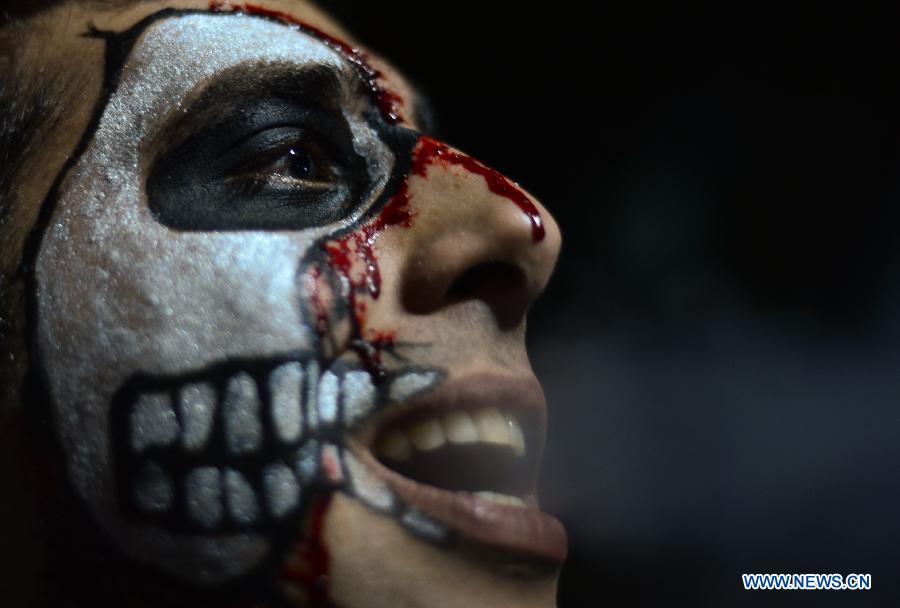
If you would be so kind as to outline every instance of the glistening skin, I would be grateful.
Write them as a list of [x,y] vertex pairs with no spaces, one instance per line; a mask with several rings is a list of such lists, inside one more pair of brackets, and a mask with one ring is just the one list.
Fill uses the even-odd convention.
[[[22,242],[29,367],[16,411],[45,411],[68,495],[102,540],[101,552],[126,558],[110,578],[154,580],[163,591],[140,591],[135,603],[171,589],[166,602],[329,604],[344,606],[553,606],[558,567],[565,555],[565,535],[558,521],[539,510],[534,492],[547,408],[524,349],[525,311],[549,280],[561,240],[553,218],[533,197],[492,169],[422,132],[414,90],[386,62],[355,44],[329,17],[302,2],[274,1],[263,6],[149,2],[107,11],[88,4],[63,5],[38,17],[24,52],[35,69],[54,70],[81,82],[53,135],[32,161],[44,169],[22,177],[22,214],[32,213],[34,228]],[[54,563],[50,545],[36,560]]]

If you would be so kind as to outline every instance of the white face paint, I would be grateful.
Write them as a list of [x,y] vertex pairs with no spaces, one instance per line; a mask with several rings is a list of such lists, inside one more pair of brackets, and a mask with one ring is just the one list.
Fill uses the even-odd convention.
[[[38,356],[44,370],[57,433],[71,485],[101,527],[128,557],[183,579],[211,586],[251,572],[273,549],[268,532],[295,519],[320,468],[321,451],[335,449],[315,437],[353,426],[389,398],[390,384],[376,388],[366,372],[347,364],[321,368],[319,335],[304,318],[303,259],[317,243],[358,221],[383,190],[396,163],[392,152],[362,116],[361,103],[342,102],[342,115],[352,133],[353,148],[365,160],[370,182],[366,200],[340,222],[299,230],[181,231],[161,224],[150,211],[145,185],[152,160],[151,144],[168,123],[182,114],[190,98],[227,70],[243,65],[327,66],[346,76],[344,96],[353,99],[354,69],[340,54],[303,32],[259,17],[186,13],[150,23],[132,50],[86,150],[63,182],[36,260]],[[437,382],[437,373],[397,375],[395,384],[425,389]],[[367,480],[364,489],[372,504],[387,507],[391,499]]]

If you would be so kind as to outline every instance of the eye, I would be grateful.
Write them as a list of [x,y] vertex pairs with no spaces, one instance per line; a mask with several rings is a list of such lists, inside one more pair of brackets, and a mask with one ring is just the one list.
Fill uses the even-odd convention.
[[263,158],[259,164],[253,169],[256,179],[300,184],[308,186],[315,185],[323,185],[333,182],[335,178],[335,172],[322,150],[309,142],[297,141],[281,146]]
[[287,178],[303,180],[308,180],[314,176],[318,168],[310,152],[299,146],[294,145],[288,148],[285,154],[280,158],[270,165],[269,169],[272,175]]
[[343,121],[326,112],[259,102],[260,106],[245,107],[229,118],[200,130],[160,156],[147,180],[148,204],[155,217],[164,225],[181,230],[296,230],[333,223],[345,217],[362,201],[370,182],[366,160],[356,152],[349,127]]
[[335,168],[321,148],[307,139],[295,139],[287,142],[278,142],[267,150],[257,151],[253,158],[243,163],[232,173],[233,177],[248,178],[257,183],[271,183],[291,186],[316,187],[324,187],[333,183],[336,177]]

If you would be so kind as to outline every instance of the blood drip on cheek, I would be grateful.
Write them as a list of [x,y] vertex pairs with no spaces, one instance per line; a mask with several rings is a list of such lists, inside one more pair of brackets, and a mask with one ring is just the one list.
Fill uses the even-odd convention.
[[310,267],[307,282],[308,286],[307,291],[309,294],[312,310],[315,320],[315,330],[321,336],[325,336],[329,328],[329,321],[328,310],[323,300],[319,285],[322,275],[321,270],[317,264]]
[[311,507],[304,539],[293,551],[292,555],[282,573],[283,580],[301,587],[305,590],[310,605],[323,608],[333,607],[329,597],[330,555],[324,540],[325,517],[331,500],[331,493],[315,499]]
[[313,36],[340,53],[354,66],[369,90],[385,121],[389,124],[402,124],[404,121],[400,114],[399,108],[404,103],[401,96],[387,89],[381,84],[382,72],[372,66],[368,58],[364,52],[314,26],[308,24],[287,13],[252,4],[233,4],[225,0],[210,0],[209,9],[214,12],[235,12],[271,18],[296,27]]

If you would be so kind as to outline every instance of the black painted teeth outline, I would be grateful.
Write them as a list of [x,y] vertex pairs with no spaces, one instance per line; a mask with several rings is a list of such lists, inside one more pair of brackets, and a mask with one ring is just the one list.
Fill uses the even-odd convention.
[[[163,525],[167,530],[189,534],[237,533],[248,532],[263,534],[296,519],[317,490],[341,488],[347,475],[342,437],[355,426],[395,400],[399,401],[439,383],[443,373],[431,368],[407,368],[391,373],[373,389],[370,404],[357,412],[347,412],[347,377],[370,377],[363,368],[338,361],[322,370],[316,357],[295,354],[261,359],[234,359],[191,373],[169,376],[135,375],[118,390],[113,399],[110,420],[117,499],[124,516],[135,521]],[[229,441],[225,411],[229,383],[239,377],[252,379],[258,395],[260,430],[259,445],[237,450]],[[304,371],[297,401],[302,421],[298,437],[285,441],[277,428],[273,413],[273,393],[269,383],[275,370],[298,363]],[[182,388],[199,385],[210,386],[214,392],[210,428],[201,448],[189,442],[185,428],[186,418],[181,399]],[[142,437],[136,431],[135,414],[146,395],[161,395],[176,432],[160,437],[160,426],[154,421],[155,437]],[[218,471],[218,480],[205,479],[218,485],[219,491],[213,498],[200,496],[201,503],[218,504],[219,515],[209,514],[206,520],[195,510],[193,514],[187,487],[190,475],[212,476],[212,471]],[[323,422],[317,392],[311,392],[309,378],[315,375],[317,388],[326,374],[333,374],[340,388],[332,415]],[[267,490],[266,480],[278,466],[293,473],[298,496],[277,506],[278,494]],[[237,472],[243,477],[255,503],[255,517],[247,509],[247,499],[238,497]],[[333,471],[329,474],[322,461],[323,451],[331,454]],[[162,486],[160,471],[168,478],[168,497]],[[283,479],[279,485],[283,492],[290,482]],[[408,379],[412,386],[402,387]]]

